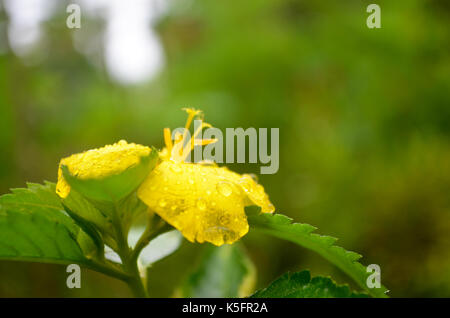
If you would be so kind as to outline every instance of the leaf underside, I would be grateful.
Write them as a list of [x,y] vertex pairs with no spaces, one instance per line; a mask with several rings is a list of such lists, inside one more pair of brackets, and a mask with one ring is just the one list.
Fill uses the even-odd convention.
[[334,281],[327,277],[318,276],[311,278],[310,272],[307,270],[293,273],[287,272],[273,282],[266,288],[260,290],[254,293],[250,298],[354,298],[369,297],[365,294],[352,292],[347,285],[337,285]]
[[337,239],[329,236],[325,236],[313,233],[317,228],[308,224],[297,223],[293,223],[291,218],[281,214],[260,213],[259,208],[253,206],[246,209],[250,229],[274,236],[279,238],[293,242],[317,253],[339,268],[349,276],[363,289],[369,294],[374,297],[387,297],[385,293],[388,290],[383,286],[380,288],[368,288],[366,284],[366,280],[371,273],[367,272],[365,267],[357,261],[363,256],[357,253],[345,250],[344,248],[334,245]]

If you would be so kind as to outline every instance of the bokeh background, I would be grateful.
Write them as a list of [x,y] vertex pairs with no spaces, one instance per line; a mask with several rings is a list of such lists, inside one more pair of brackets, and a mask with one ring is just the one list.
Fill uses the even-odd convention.
[[[318,227],[318,232],[338,237],[339,245],[364,255],[362,263],[381,265],[383,283],[398,297],[450,297],[450,2],[443,0],[376,1],[381,7],[381,29],[368,29],[366,7],[373,1],[265,0],[240,1],[174,0],[72,0],[0,0],[0,194],[14,187],[23,187],[26,182],[56,181],[58,159],[70,154],[112,143],[121,139],[158,147],[163,145],[162,128],[182,126],[186,116],[179,108],[187,106],[204,109],[207,121],[218,127],[280,127],[280,169],[276,175],[263,175],[259,178],[279,212]],[[65,284],[67,275],[63,266],[0,261],[0,297],[130,297],[127,286],[103,275],[83,269],[81,290],[68,290]],[[340,284],[350,280],[315,254],[286,242],[251,234],[242,240],[258,270],[258,287],[264,286],[286,270],[311,269],[313,274],[332,275]],[[182,249],[151,267],[151,292],[152,296],[169,296],[188,271],[201,247],[184,241]],[[70,3],[81,4],[81,29],[68,29],[66,7]],[[259,165],[234,164],[230,167],[239,172],[259,173]]]

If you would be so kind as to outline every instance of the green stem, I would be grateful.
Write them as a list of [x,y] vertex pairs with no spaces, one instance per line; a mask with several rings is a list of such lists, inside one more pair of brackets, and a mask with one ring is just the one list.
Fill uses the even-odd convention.
[[122,261],[123,270],[129,277],[124,280],[128,285],[133,293],[135,297],[143,298],[148,297],[147,292],[142,282],[139,271],[137,265],[137,259],[133,255],[133,250],[129,247],[128,243],[128,239],[126,234],[123,230],[122,224],[119,217],[119,212],[117,208],[117,204],[114,204],[115,212],[115,217],[113,223],[116,233],[118,248],[118,253]]
[[131,276],[130,278],[125,281],[128,285],[133,293],[135,297],[142,298],[147,298],[148,294],[143,284],[137,267],[137,263],[135,261],[134,263],[130,262],[126,267],[124,263],[124,268],[126,272],[128,272]]
[[102,273],[108,276],[114,277],[123,281],[126,282],[130,277],[128,274],[114,267],[113,266],[103,262],[94,261],[90,261],[85,264],[86,267],[91,269]]
[[129,286],[133,293],[136,297],[143,298],[148,297],[147,291],[146,291],[141,279],[137,264],[137,260],[133,256],[133,251],[126,244],[126,248],[120,248],[118,253],[122,260],[124,272],[130,276],[125,281]]

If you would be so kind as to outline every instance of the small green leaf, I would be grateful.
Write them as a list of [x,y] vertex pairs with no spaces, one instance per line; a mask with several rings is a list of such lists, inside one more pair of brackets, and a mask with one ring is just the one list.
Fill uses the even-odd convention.
[[63,165],[61,167],[64,178],[70,186],[85,197],[95,201],[116,202],[124,198],[137,189],[137,188],[143,181],[156,164],[158,160],[158,153],[156,149],[152,148],[152,150],[148,156],[141,157],[139,163],[130,167],[121,173],[109,176],[99,179],[81,179],[71,174],[67,166]]
[[136,192],[133,192],[125,198],[119,201],[116,205],[116,210],[118,213],[118,217],[121,221],[125,233],[128,233],[132,224],[136,218],[147,213],[147,215],[150,213],[148,208],[137,196]]
[[99,210],[88,200],[72,188],[69,194],[66,198],[60,200],[64,205],[80,218],[89,222],[96,226],[100,231],[102,233],[109,233],[113,231],[113,228],[111,219],[106,213]]
[[181,297],[187,297],[199,298],[206,297],[210,298],[233,297],[244,297],[248,296],[253,288],[256,277],[256,270],[240,245],[236,243],[232,245],[224,245],[220,247],[207,246],[205,255],[203,257],[200,266],[190,275],[181,288]]
[[306,270],[300,272],[284,274],[273,282],[266,288],[258,291],[251,296],[251,298],[345,298],[368,297],[366,294],[351,292],[347,285],[338,285],[328,277],[317,276],[311,279],[310,271]]
[[55,192],[55,185],[47,182],[45,185],[29,184],[27,189],[13,189],[11,194],[7,194],[0,197],[0,259],[70,264],[75,263],[81,264],[90,262],[86,256],[93,252],[95,246],[89,238],[64,211]]
[[246,211],[251,230],[257,231],[290,241],[313,251],[317,253],[335,265],[352,278],[357,284],[371,295],[375,297],[387,297],[385,293],[388,290],[383,286],[380,288],[367,288],[366,281],[370,274],[363,265],[357,262],[362,256],[354,252],[347,251],[341,247],[334,245],[336,238],[316,234],[312,233],[316,228],[308,224],[292,223],[292,219],[282,214],[278,214],[260,213],[258,207],[248,207]]
[[83,231],[89,235],[92,241],[95,245],[98,253],[96,254],[101,258],[102,258],[104,254],[104,243],[102,238],[100,234],[96,228],[93,224],[85,220],[79,216],[62,203],[63,206],[66,212],[76,223]]
[[94,241],[98,241],[97,234],[92,231],[96,230],[100,234],[103,242],[117,251],[116,232],[113,225],[114,220],[118,220],[122,226],[124,234],[128,232],[131,225],[136,217],[148,210],[147,206],[137,198],[136,192],[133,192],[123,199],[116,203],[95,201],[86,198],[72,188],[67,198],[62,199],[62,203],[66,211],[86,233],[90,234]]

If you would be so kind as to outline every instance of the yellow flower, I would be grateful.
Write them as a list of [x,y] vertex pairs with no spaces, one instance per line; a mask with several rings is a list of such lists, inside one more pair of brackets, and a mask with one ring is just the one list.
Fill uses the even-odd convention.
[[[198,142],[195,138],[203,127],[210,127],[204,122],[191,139],[186,145],[187,132],[174,138],[176,143],[172,144],[170,129],[166,128],[164,132],[166,147],[160,154],[162,160],[148,176],[138,189],[138,197],[164,220],[179,230],[189,241],[202,243],[206,241],[219,246],[226,243],[230,244],[238,240],[248,232],[248,225],[244,207],[250,205],[257,205],[261,207],[262,212],[272,212],[276,209],[270,202],[262,186],[256,183],[250,175],[240,175],[223,167],[198,163],[185,163],[184,160],[195,145],[203,145],[214,142],[216,140],[205,140]],[[188,129],[194,117],[201,113],[192,109],[186,109],[188,116],[186,127]]]
[[[65,198],[69,195],[71,187],[66,181],[63,175],[62,167],[66,166],[70,174],[78,180],[103,180],[107,178],[117,176],[125,171],[129,171],[133,168],[138,166],[142,162],[143,158],[148,158],[152,150],[151,148],[133,143],[128,144],[126,141],[122,140],[112,145],[107,145],[101,148],[90,150],[64,158],[60,162],[58,173],[58,180],[56,188],[56,192],[61,198]],[[134,188],[138,186],[141,180],[138,180]],[[145,166],[142,171],[149,170]],[[132,187],[128,183],[126,186]]]

